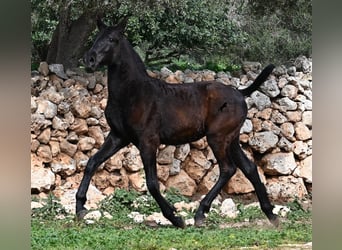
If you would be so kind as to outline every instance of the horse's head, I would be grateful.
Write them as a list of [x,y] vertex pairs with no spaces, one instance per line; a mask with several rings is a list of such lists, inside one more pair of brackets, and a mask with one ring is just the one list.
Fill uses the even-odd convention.
[[84,54],[84,60],[85,66],[89,69],[93,71],[100,65],[110,65],[119,61],[120,55],[120,47],[123,36],[124,30],[126,25],[127,19],[125,19],[115,26],[106,26],[99,18],[97,21],[97,25],[99,32],[97,36],[93,45],[89,51]]

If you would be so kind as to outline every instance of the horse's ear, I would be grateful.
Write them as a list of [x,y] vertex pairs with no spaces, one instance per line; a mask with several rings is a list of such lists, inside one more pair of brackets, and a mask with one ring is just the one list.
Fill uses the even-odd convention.
[[117,25],[118,26],[116,26],[119,31],[123,34],[125,30],[126,26],[128,22],[129,17],[125,16],[127,17],[125,17],[121,19],[120,20]]
[[106,28],[107,27],[102,21],[100,18],[97,18],[97,26],[100,31]]

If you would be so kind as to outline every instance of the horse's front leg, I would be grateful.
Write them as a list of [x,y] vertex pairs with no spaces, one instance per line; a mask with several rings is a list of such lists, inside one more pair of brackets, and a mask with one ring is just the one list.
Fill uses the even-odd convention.
[[184,228],[185,224],[182,218],[175,216],[176,209],[172,205],[167,202],[160,192],[159,184],[157,175],[156,160],[156,151],[159,143],[153,143],[153,140],[149,140],[143,143],[139,147],[140,153],[143,163],[146,177],[146,181],[147,187],[150,193],[154,198],[158,204],[165,218],[171,221],[173,225],[180,228]]
[[89,160],[85,169],[83,178],[76,194],[76,215],[78,219],[82,219],[86,214],[86,209],[84,205],[86,201],[86,194],[88,190],[91,179],[99,165],[101,164],[114,154],[123,147],[129,144],[125,142],[120,138],[116,136],[111,132],[110,132],[105,141],[101,147]]

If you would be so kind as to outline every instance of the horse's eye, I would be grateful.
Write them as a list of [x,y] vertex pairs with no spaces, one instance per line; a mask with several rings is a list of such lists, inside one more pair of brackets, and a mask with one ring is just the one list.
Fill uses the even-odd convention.
[[111,42],[115,42],[116,40],[113,38],[109,38],[110,43]]

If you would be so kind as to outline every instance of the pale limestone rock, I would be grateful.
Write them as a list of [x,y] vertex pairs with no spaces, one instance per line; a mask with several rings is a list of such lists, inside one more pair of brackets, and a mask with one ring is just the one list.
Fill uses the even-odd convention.
[[65,139],[62,139],[60,142],[60,148],[61,152],[65,153],[70,156],[73,157],[77,150],[77,145],[70,143]]
[[292,173],[293,171],[297,166],[296,162],[295,161],[294,154],[291,152],[287,153],[283,153],[282,152],[278,153],[268,154],[263,157],[261,161],[263,165],[263,169],[265,173],[265,174],[274,175],[288,175]]
[[160,164],[164,164],[166,165],[171,164],[173,163],[174,153],[177,147],[169,145],[171,146],[168,146],[158,152],[157,161]]
[[55,157],[51,163],[51,170],[55,173],[56,173],[68,176],[72,175],[76,170],[76,161],[66,154],[61,153],[56,158]]
[[52,161],[52,155],[51,150],[49,145],[42,145],[42,144],[38,147],[37,151],[37,155],[43,160],[43,162],[47,163]]
[[295,133],[295,135],[298,140],[302,140],[304,141],[310,139],[311,139],[312,133],[310,129],[302,122],[299,122],[294,125]]
[[96,142],[94,138],[90,137],[82,137],[84,138],[80,138],[78,142],[78,146],[77,144],[78,149],[84,152],[84,151],[88,151],[94,148]]
[[293,174],[295,177],[299,177],[303,178],[305,182],[310,183],[312,183],[312,156],[309,156],[303,160],[299,163],[299,165],[295,170]]
[[165,184],[168,189],[172,187],[179,190],[179,191],[182,195],[191,197],[196,191],[196,182],[192,179],[189,176],[184,170],[181,170],[179,174],[178,175],[170,176]]
[[143,164],[140,155],[139,151],[136,147],[132,146],[133,147],[130,147],[128,151],[124,153],[125,158],[123,159],[122,163],[123,165],[126,169],[127,170],[131,172],[136,172],[142,169],[143,169]]
[[234,201],[230,198],[228,198],[223,201],[220,208],[220,214],[225,217],[234,218],[236,218],[238,216],[239,212],[236,205],[235,205]]
[[271,131],[264,131],[266,132],[262,132],[254,133],[252,137],[249,138],[249,144],[252,148],[261,153],[264,153],[269,150],[275,147],[278,141],[278,136],[276,135]]
[[194,149],[190,151],[190,157],[185,161],[183,167],[184,169],[191,178],[197,182],[195,183],[199,183],[200,181],[206,173],[210,168],[212,164],[210,161],[209,162],[203,153],[204,152]]
[[47,192],[51,190],[55,183],[55,175],[50,169],[37,165],[32,165],[33,164],[31,161],[31,191],[37,192]]
[[292,201],[296,198],[301,199],[305,197],[308,194],[302,178],[298,178],[291,176],[281,176],[277,178],[271,178],[267,179],[267,181],[266,188],[270,198],[276,200]]
[[139,192],[143,192],[147,191],[147,187],[146,182],[145,175],[143,171],[139,171],[128,175],[129,180],[130,184],[135,190]]

